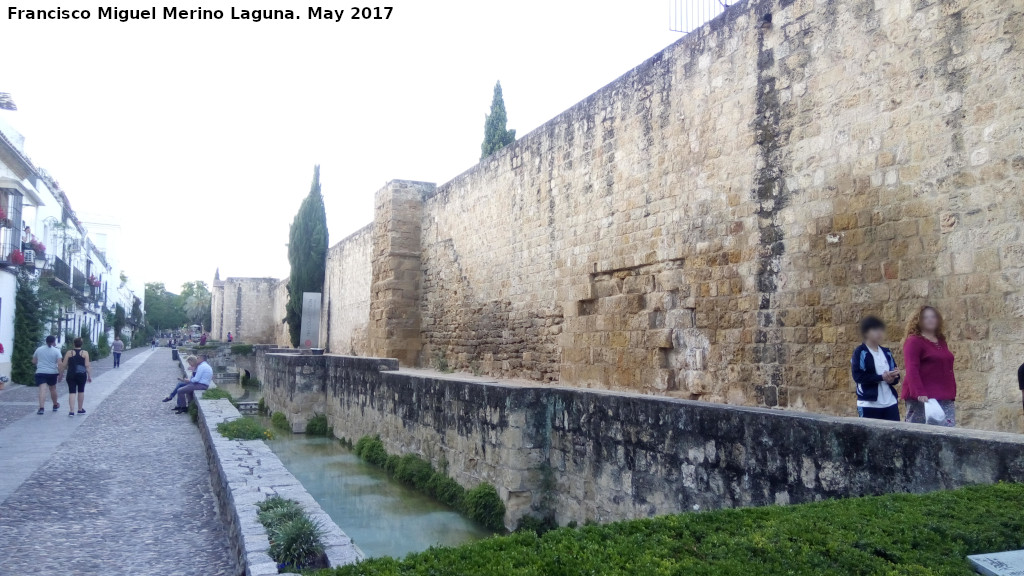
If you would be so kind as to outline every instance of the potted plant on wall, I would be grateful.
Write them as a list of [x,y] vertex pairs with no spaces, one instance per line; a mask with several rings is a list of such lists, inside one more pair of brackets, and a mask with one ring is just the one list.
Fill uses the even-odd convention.
[[30,243],[31,248],[35,253],[37,259],[41,258],[45,258],[46,246],[41,241],[33,239]]
[[25,261],[25,257],[21,250],[15,249],[11,251],[8,259],[11,264],[17,266],[24,265]]

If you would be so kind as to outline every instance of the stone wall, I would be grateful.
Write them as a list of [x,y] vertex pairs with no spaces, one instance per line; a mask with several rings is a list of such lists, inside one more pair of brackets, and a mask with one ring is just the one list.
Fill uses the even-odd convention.
[[523,514],[553,514],[560,524],[593,520],[602,522],[701,509],[809,502],[823,499],[897,492],[923,492],[998,481],[1024,481],[1024,437],[1019,435],[806,414],[789,411],[738,407],[661,397],[575,388],[513,385],[398,370],[395,359],[269,353],[261,348],[255,357],[269,408],[286,413],[294,428],[300,431],[314,414],[326,414],[336,435],[354,440],[366,435],[380,435],[390,453],[419,453],[467,487],[486,481],[494,484],[509,508],[506,522],[511,528]]
[[253,343],[274,343],[278,341],[278,328],[284,315],[276,316],[275,304],[281,281],[273,278],[232,278],[223,280],[215,279],[212,291],[212,322],[211,337],[216,340],[226,340],[227,333],[231,332],[235,340]]
[[[378,193],[373,230],[367,353],[398,358],[405,365],[442,365],[503,378],[523,378],[585,388],[625,390],[679,398],[847,415],[856,413],[848,357],[858,340],[856,324],[864,314],[877,314],[890,323],[889,336],[898,353],[908,315],[925,302],[944,311],[959,382],[959,422],[972,428],[1024,431],[1014,370],[1024,359],[1024,39],[1024,11],[1017,0],[746,0],[451,182],[439,186],[394,180]],[[362,322],[354,315],[337,333],[357,333]],[[332,298],[348,299],[331,285]]]
[[323,291],[323,310],[321,318],[321,346],[334,354],[364,355],[369,353],[367,327],[370,311],[370,296],[373,225],[368,225],[331,247],[328,253],[325,281]]

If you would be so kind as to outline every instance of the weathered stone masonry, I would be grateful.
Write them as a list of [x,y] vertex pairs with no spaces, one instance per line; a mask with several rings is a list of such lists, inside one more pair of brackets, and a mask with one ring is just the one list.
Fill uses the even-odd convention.
[[[479,165],[441,186],[395,181],[378,193],[372,241],[371,258],[350,268],[371,268],[366,354],[399,358],[404,365],[438,363],[494,376],[721,402],[846,415],[855,413],[848,364],[859,318],[871,312],[887,320],[895,344],[911,311],[926,302],[943,310],[957,364],[959,421],[968,427],[1024,431],[1014,370],[1024,359],[1024,10],[1018,0],[750,0],[733,5],[722,15]],[[360,351],[359,337],[351,337],[333,352]],[[340,333],[361,334],[357,315]]]
[[254,357],[269,408],[286,413],[297,431],[314,415],[326,414],[337,436],[355,440],[365,435],[380,435],[390,453],[423,455],[466,487],[485,481],[495,484],[508,506],[507,524],[512,527],[523,514],[553,515],[559,523],[616,520],[700,509],[807,502],[824,499],[895,492],[923,492],[998,481],[1024,481],[1024,437],[1018,435],[825,416],[575,388],[510,385],[400,371],[394,359],[283,354],[261,348]]

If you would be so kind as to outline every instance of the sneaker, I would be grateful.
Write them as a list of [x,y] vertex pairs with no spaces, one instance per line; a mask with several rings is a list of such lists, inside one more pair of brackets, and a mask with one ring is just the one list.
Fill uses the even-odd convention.
[[37,412],[38,415],[41,415],[45,413],[45,412],[44,408],[39,408]]
[[75,413],[72,411],[73,412],[69,412],[69,416],[71,417],[75,416]]
[[162,400],[162,402],[168,402],[172,400],[173,399],[170,395]]
[[78,414],[84,414],[87,412],[83,409],[79,409],[78,412]]
[[53,412],[56,412],[60,408],[60,404],[58,403],[57,403],[53,405]]

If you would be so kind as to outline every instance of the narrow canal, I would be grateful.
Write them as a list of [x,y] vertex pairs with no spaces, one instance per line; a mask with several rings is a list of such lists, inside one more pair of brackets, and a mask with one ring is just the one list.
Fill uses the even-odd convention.
[[[400,558],[411,552],[423,551],[432,546],[454,546],[487,537],[490,532],[443,505],[392,480],[381,470],[365,463],[336,439],[292,434],[274,429],[275,438],[267,442],[283,463],[299,480],[320,505],[369,557],[388,556]],[[266,426],[270,426],[269,419],[264,419]]]

